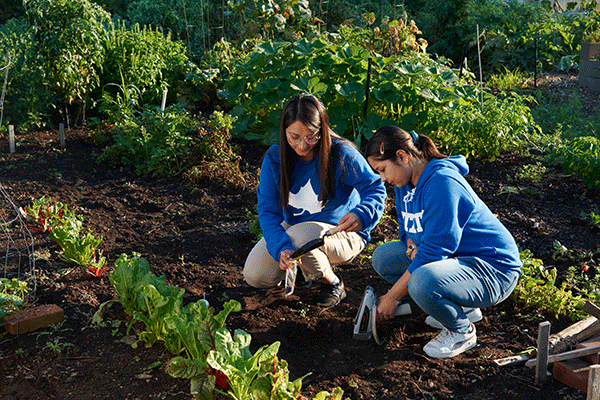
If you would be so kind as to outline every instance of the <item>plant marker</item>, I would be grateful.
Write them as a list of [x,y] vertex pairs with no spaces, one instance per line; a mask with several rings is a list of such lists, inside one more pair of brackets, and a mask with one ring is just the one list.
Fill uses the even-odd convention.
[[167,94],[168,90],[166,88],[163,92],[161,104],[161,115],[164,114],[164,110],[165,110]]
[[65,138],[64,123],[59,123],[59,127],[60,145],[61,147],[65,147]]
[[209,303],[205,298],[205,294],[203,294],[203,297],[200,301],[205,304],[207,308],[209,307]]
[[10,153],[14,153],[15,151],[15,145],[14,126],[9,124],[8,129],[9,145]]

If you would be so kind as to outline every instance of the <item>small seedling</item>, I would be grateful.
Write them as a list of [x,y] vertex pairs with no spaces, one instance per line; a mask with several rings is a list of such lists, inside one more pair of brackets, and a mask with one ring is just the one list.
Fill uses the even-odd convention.
[[59,339],[56,339],[52,342],[48,341],[45,347],[51,349],[54,355],[57,356],[61,354],[63,350],[67,347],[73,346],[73,344],[69,343],[61,343],[60,344]]

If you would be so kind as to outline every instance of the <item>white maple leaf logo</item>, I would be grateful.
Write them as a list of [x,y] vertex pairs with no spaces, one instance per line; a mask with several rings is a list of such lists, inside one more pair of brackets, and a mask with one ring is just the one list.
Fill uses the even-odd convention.
[[315,193],[309,180],[305,185],[301,187],[297,194],[290,192],[289,197],[289,205],[296,209],[301,210],[298,212],[294,212],[293,215],[296,216],[300,215],[307,211],[311,214],[319,213],[322,209],[321,201],[319,201],[317,192]]

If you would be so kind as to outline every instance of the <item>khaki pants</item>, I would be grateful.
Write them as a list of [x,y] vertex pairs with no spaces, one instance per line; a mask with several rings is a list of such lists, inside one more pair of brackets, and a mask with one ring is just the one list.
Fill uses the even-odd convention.
[[[364,240],[355,232],[340,232],[332,236],[325,237],[324,245],[304,255],[299,266],[307,280],[319,280],[332,265],[349,262],[361,252],[365,246]],[[243,272],[244,278],[249,285],[258,288],[268,288],[277,286],[285,277],[285,271],[279,268],[279,261],[275,260],[267,251],[265,238],[262,238],[251,251],[246,260]],[[309,221],[290,226],[286,222],[282,224],[292,241],[292,245],[297,249],[309,241],[320,237],[334,225],[319,222]]]

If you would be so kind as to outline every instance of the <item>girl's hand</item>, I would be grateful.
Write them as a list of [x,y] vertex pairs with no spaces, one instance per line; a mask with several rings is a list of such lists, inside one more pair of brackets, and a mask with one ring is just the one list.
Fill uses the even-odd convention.
[[351,232],[360,232],[363,228],[360,219],[356,214],[352,213],[348,213],[342,218],[338,224],[341,228],[340,231]]
[[280,254],[280,258],[279,267],[281,270],[285,270],[293,268],[295,265],[300,264],[300,259],[297,260],[292,262],[290,260],[291,255],[295,252],[291,249],[285,249],[287,250],[283,250]]
[[384,296],[379,297],[377,307],[377,315],[376,320],[379,321],[384,320],[388,320],[394,318],[396,310],[398,306],[398,302],[387,292]]
[[418,250],[418,248],[413,240],[409,238],[408,240],[407,238],[407,247],[406,254],[411,260],[414,259],[415,256]]

